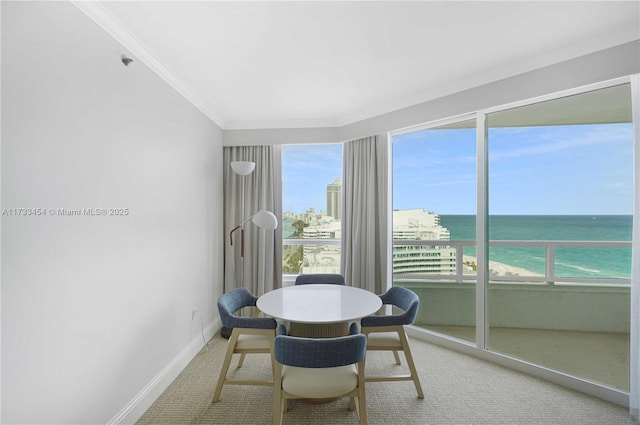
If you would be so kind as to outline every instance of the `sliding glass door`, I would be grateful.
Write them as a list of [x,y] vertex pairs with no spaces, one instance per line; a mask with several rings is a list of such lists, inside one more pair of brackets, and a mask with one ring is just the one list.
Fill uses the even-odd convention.
[[476,113],[470,117],[430,124],[393,134],[393,284],[409,287],[420,296],[421,303],[416,324],[430,331],[505,356],[622,391],[629,391],[630,282],[633,191],[633,138],[630,85],[623,79],[613,82]]
[[629,84],[624,84],[488,114],[488,194],[489,280],[487,288],[487,349],[565,373],[627,391],[629,387],[630,272],[633,193],[633,141]]

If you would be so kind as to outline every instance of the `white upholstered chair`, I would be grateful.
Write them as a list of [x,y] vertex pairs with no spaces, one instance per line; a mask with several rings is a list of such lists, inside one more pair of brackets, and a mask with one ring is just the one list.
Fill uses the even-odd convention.
[[304,338],[285,335],[284,327],[280,326],[275,340],[274,351],[276,362],[274,408],[274,425],[282,425],[283,413],[288,411],[288,399],[320,399],[350,397],[349,409],[357,412],[360,425],[367,424],[366,409],[364,371],[364,364],[366,353],[366,337],[358,332],[357,325],[353,324],[350,329],[351,335],[332,338]]

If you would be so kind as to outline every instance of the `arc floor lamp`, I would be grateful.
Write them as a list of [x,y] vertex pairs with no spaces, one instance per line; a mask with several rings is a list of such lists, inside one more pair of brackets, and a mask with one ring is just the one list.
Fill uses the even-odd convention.
[[[244,262],[245,258],[244,229],[246,224],[251,222],[260,228],[268,230],[273,230],[277,228],[278,222],[277,218],[271,211],[265,210],[260,210],[247,218],[245,208],[245,178],[255,170],[255,163],[248,161],[232,161],[231,166],[232,170],[237,174],[241,176],[241,222],[232,229],[229,234],[229,238],[233,261],[233,279],[236,287],[244,287]],[[233,240],[234,232],[240,230],[240,283],[237,279],[234,242]],[[222,327],[221,336],[228,338],[231,333],[231,328]]]

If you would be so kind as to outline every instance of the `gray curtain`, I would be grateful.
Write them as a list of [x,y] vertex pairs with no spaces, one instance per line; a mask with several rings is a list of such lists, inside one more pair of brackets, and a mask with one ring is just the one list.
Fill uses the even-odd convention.
[[343,195],[341,249],[341,268],[347,284],[369,290],[378,294],[385,292],[389,285],[388,266],[390,245],[389,188],[390,150],[388,133],[343,143]]
[[[255,295],[259,296],[271,290],[282,286],[282,167],[280,146],[243,146],[239,147],[225,147],[223,152],[224,180],[225,276],[224,288],[226,292],[241,286],[246,288]],[[278,227],[274,230],[266,230],[258,227],[250,221],[244,227],[244,262],[241,257],[241,230],[233,232],[233,247],[229,235],[232,229],[260,210],[268,210],[275,214],[278,220]],[[230,165],[232,161],[250,161],[256,164],[254,171],[245,177],[245,214],[242,218],[242,177],[234,172]]]

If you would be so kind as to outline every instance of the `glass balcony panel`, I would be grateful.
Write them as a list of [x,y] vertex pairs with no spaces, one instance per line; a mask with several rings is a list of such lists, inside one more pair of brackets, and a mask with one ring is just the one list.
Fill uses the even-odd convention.
[[629,308],[630,292],[628,287],[581,285],[509,284],[501,283],[489,283],[489,305],[490,327],[487,341],[487,349],[554,370],[625,391],[629,391]]

